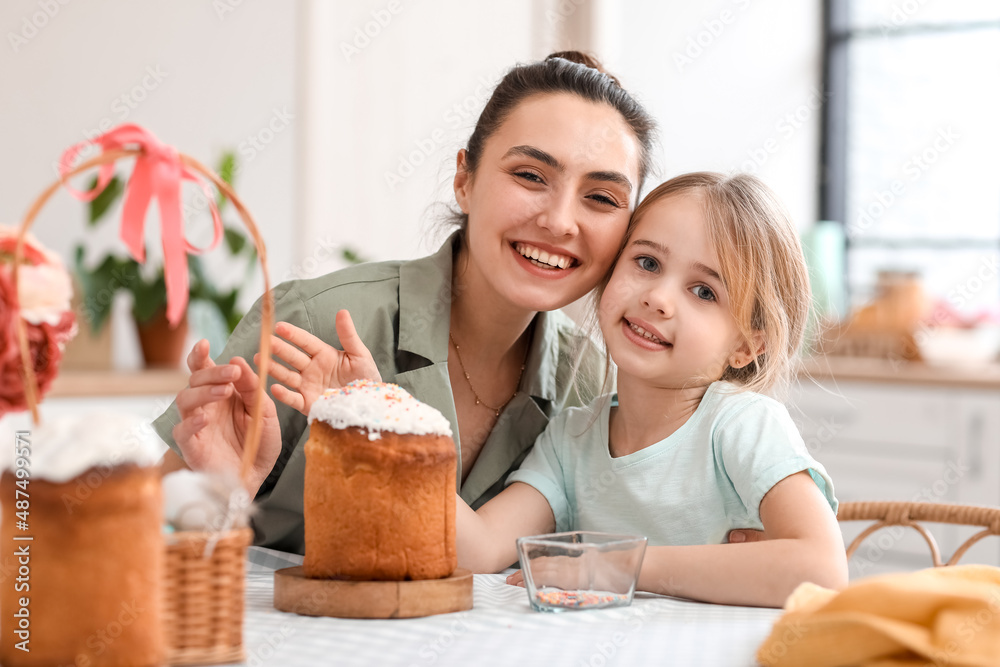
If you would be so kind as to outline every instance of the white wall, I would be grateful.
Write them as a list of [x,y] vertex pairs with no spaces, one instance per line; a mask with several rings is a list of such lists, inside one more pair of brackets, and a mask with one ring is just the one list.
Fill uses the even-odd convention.
[[[677,0],[513,0],[503,3],[471,3],[458,0],[298,0],[181,0],[170,2],[13,0],[0,4],[0,222],[16,223],[32,196],[54,178],[53,165],[62,150],[100,127],[124,121],[142,123],[167,142],[210,164],[224,148],[238,148],[244,166],[237,188],[264,231],[273,279],[311,276],[340,267],[338,248],[348,244],[369,259],[409,258],[428,253],[440,238],[431,229],[441,212],[431,204],[450,202],[455,153],[465,142],[494,82],[513,63],[539,58],[558,47],[592,49],[657,116],[662,126],[662,178],[697,169],[732,170],[758,157],[760,174],[780,192],[801,227],[815,219],[819,112],[808,108],[820,81],[820,3],[734,0],[688,3]],[[84,206],[60,194],[35,226],[43,241],[67,256],[84,229]],[[137,354],[126,317],[116,323],[118,366],[136,366]],[[105,223],[97,247],[115,245],[113,225]],[[286,128],[271,133],[275,112],[292,116]],[[806,117],[796,130],[784,117],[797,111]],[[254,150],[249,137],[270,142]],[[129,108],[122,96],[143,98]]]
[[620,74],[624,84],[641,96],[661,124],[662,178],[696,170],[730,171],[736,169],[754,171],[778,192],[801,229],[818,218],[818,171],[821,113],[818,106],[822,93],[821,2],[714,0],[696,3],[677,0],[603,0],[601,12],[616,10],[626,17],[611,34],[603,38],[608,66]]

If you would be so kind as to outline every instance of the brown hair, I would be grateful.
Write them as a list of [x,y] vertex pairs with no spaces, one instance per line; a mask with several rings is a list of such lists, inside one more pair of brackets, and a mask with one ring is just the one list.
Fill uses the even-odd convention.
[[[652,153],[656,132],[656,123],[652,116],[621,86],[619,80],[605,71],[599,62],[591,56],[577,51],[562,51],[550,55],[544,60],[516,66],[506,73],[494,90],[480,115],[466,146],[466,167],[471,175],[475,173],[487,142],[522,101],[537,94],[571,93],[591,102],[607,104],[616,110],[630,127],[639,143],[640,153],[640,179],[636,192],[641,192],[642,184],[652,169]],[[458,213],[452,217],[464,233],[468,222],[468,215]]]
[[[755,336],[763,339],[763,352],[743,368],[727,367],[719,379],[733,382],[753,391],[779,393],[786,388],[791,379],[794,363],[803,340],[811,298],[808,273],[797,232],[786,209],[771,189],[760,178],[743,173],[728,176],[711,172],[696,172],[675,177],[657,187],[644,198],[633,213],[619,254],[619,258],[640,220],[658,202],[679,194],[696,194],[702,198],[711,240],[720,264],[719,269],[729,296],[730,308],[744,341],[753,349]],[[611,276],[614,264],[595,293],[598,303]]]

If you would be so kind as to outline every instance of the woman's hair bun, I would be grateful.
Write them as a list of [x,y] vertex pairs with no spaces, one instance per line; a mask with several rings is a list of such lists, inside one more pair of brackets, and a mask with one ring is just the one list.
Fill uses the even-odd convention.
[[606,70],[597,58],[589,54],[573,50],[552,53],[547,56],[545,60],[549,60],[555,58],[559,58],[583,65],[596,70],[604,74],[614,81],[621,88],[620,81]]

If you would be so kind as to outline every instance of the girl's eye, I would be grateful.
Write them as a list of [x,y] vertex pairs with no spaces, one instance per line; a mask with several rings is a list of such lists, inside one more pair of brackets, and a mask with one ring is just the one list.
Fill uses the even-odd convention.
[[698,298],[707,301],[716,301],[717,299],[715,294],[712,289],[705,285],[698,285],[691,290]]
[[647,256],[638,256],[635,260],[639,268],[644,271],[651,272],[655,272],[658,268],[658,262],[654,258]]
[[533,183],[542,183],[544,182],[539,175],[533,172],[525,171],[518,171],[520,172],[515,172],[515,176]]

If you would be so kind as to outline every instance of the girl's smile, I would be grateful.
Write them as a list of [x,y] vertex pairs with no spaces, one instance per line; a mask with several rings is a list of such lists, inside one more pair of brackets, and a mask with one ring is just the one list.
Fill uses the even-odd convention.
[[641,347],[655,351],[672,349],[673,345],[667,341],[665,336],[661,334],[650,324],[638,318],[623,318],[622,325],[627,338]]

